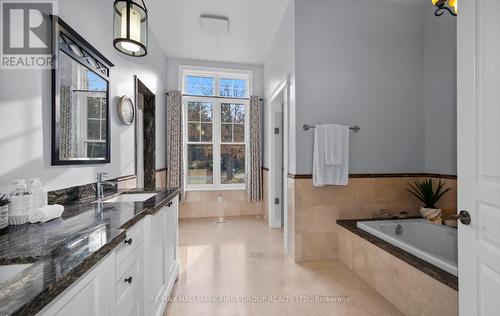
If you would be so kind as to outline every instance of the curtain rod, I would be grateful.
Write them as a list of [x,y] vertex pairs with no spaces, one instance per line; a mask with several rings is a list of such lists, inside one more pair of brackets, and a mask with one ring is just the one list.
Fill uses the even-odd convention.
[[[229,98],[227,97],[211,96],[206,96],[206,97],[215,98]],[[250,98],[240,98],[243,100],[247,100]],[[259,98],[260,101],[264,101],[264,99],[263,98]],[[167,91],[166,95],[168,96],[170,95]],[[202,96],[194,96],[197,97],[204,97]],[[189,95],[187,96],[191,96],[193,95]],[[230,97],[229,99],[231,99]]]

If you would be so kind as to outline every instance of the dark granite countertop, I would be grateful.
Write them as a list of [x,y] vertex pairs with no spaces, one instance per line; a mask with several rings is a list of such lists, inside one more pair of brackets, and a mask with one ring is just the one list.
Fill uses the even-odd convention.
[[450,273],[431,264],[426,261],[419,258],[410,253],[387,242],[357,227],[357,221],[379,220],[381,219],[347,219],[345,220],[337,220],[337,224],[364,239],[407,263],[426,274],[448,286],[453,289],[458,291],[458,278]]
[[126,236],[126,230],[146,216],[155,213],[179,193],[179,188],[161,188],[152,190],[144,189],[121,190],[117,193],[157,193],[155,196],[143,202],[115,203],[103,203],[90,200],[80,201],[65,205],[65,209],[61,218],[44,223],[28,224],[17,226],[10,226],[0,233],[0,266],[29,263],[33,264],[11,279],[0,284],[0,315],[32,315],[38,312],[124,240]]

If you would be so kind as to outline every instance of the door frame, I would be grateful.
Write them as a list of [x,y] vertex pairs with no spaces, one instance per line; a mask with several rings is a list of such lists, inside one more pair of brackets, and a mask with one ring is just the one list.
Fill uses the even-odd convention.
[[[151,177],[147,182],[153,182],[155,185],[150,184],[149,187],[153,189],[156,185],[156,167],[155,158],[150,153],[146,155],[144,151],[146,148],[154,148],[153,153],[155,153],[156,143],[156,96],[138,76],[134,75],[135,109],[135,130],[136,138],[135,142],[136,152],[135,163],[136,167],[137,185],[139,187],[146,187],[146,176]],[[152,137],[145,132],[145,120],[149,118],[145,115],[146,110],[153,111],[153,115],[149,117],[154,127],[154,133],[152,133]],[[139,94],[149,97],[151,102],[148,109],[146,109],[146,100],[144,100],[142,108],[140,109]],[[148,168],[154,172],[154,179],[152,174],[147,174],[146,169]],[[149,166],[145,162],[146,156],[151,160]],[[151,138],[155,140],[150,144]]]
[[[284,231],[284,248],[288,254],[288,194],[287,189],[288,161],[289,119],[289,86],[290,84],[289,75],[286,75],[282,81],[276,87],[269,101],[269,114],[273,113],[272,105],[277,98],[281,96],[283,97],[283,144],[282,148],[283,154],[283,195],[282,199],[283,211],[283,217],[282,219]],[[273,157],[275,152],[274,143],[274,121],[270,116],[268,128],[269,142],[269,147],[268,149],[270,154],[269,159],[270,166],[268,180],[269,185],[268,190],[269,195],[268,204],[269,213],[268,218],[268,223],[270,227],[276,228],[281,227],[281,223],[277,224],[272,218],[271,213],[274,209],[274,198],[273,198],[276,185],[276,172],[275,163]]]

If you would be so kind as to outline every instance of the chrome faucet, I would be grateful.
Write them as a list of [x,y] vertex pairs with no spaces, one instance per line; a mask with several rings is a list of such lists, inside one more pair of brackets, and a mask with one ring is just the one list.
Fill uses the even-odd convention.
[[99,200],[103,198],[104,197],[104,193],[103,186],[106,185],[113,186],[117,186],[117,184],[116,182],[108,181],[103,181],[103,178],[109,174],[104,172],[98,172],[96,178],[96,199]]
[[402,225],[398,224],[395,229],[395,234],[398,235],[402,235],[403,233],[403,229]]

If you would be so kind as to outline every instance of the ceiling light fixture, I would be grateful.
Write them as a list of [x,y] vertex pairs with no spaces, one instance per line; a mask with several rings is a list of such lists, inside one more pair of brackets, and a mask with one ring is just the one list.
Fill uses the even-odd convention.
[[439,16],[443,15],[445,11],[449,12],[452,16],[457,16],[458,12],[457,5],[457,1],[459,0],[432,0],[432,4],[437,7],[436,11],[435,12],[435,16]]
[[207,15],[200,15],[200,23],[203,33],[210,35],[225,35],[229,33],[229,19],[223,16]]
[[113,46],[120,52],[129,56],[140,57],[147,55],[148,35],[148,12],[144,0],[142,0],[142,5],[133,0],[116,0],[114,3],[114,35]]

